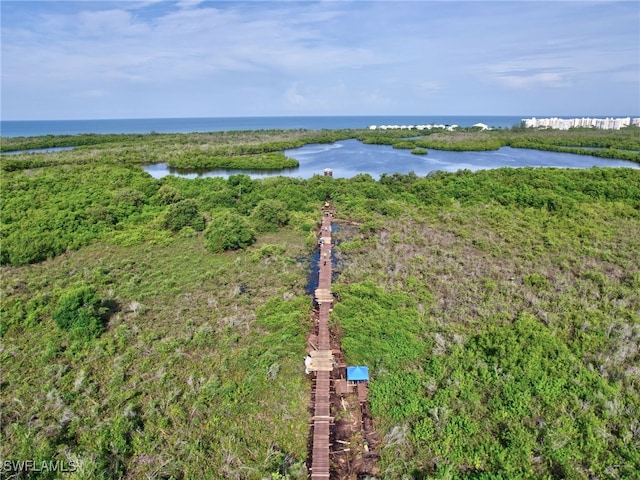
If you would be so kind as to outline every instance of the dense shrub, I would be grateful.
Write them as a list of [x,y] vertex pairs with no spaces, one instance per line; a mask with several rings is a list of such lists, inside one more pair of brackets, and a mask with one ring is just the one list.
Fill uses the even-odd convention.
[[289,220],[289,214],[287,206],[283,201],[269,199],[260,202],[253,211],[253,216],[256,226],[259,231],[276,231],[280,228],[288,224]]
[[202,231],[204,228],[204,221],[203,216],[199,213],[198,202],[192,199],[185,199],[169,206],[169,209],[166,215],[163,223],[164,227],[175,232],[179,231],[183,228],[189,226],[198,231]]
[[126,205],[134,207],[139,207],[144,203],[145,197],[143,193],[133,189],[123,189],[113,193],[113,200],[115,204],[122,205]]
[[294,159],[286,157],[283,152],[275,152],[256,154],[233,154],[220,154],[197,151],[190,151],[181,154],[167,162],[171,167],[189,169],[244,169],[267,170],[279,170],[285,168],[293,168],[299,166],[299,162]]
[[101,302],[93,288],[89,286],[81,286],[67,290],[61,295],[57,303],[52,317],[58,327],[62,330],[70,332],[75,337],[86,339],[90,339],[98,337],[105,329],[100,316],[101,312]]
[[0,260],[3,265],[22,265],[41,261],[87,245],[109,232],[126,230],[130,225],[153,219],[162,212],[162,208],[149,205],[148,199],[152,198],[158,190],[158,182],[137,167],[109,165],[91,165],[93,166],[53,167],[43,168],[30,174],[19,172],[5,173],[0,191],[0,203],[3,207],[0,222],[2,241]]
[[183,198],[182,194],[179,190],[174,187],[170,185],[162,185],[158,190],[156,197],[156,202],[160,205],[168,205],[176,203],[184,199]]
[[253,244],[256,239],[254,230],[243,216],[232,212],[228,212],[220,215],[213,219],[205,231],[205,243],[208,250],[212,252],[219,252],[227,250],[234,250],[241,249]]

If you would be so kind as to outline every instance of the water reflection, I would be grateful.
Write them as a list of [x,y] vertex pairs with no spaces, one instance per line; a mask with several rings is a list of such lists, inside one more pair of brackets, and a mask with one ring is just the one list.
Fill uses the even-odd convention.
[[367,173],[378,180],[383,173],[391,174],[396,173],[406,174],[412,171],[422,177],[433,171],[444,171],[453,172],[465,169],[472,171],[505,167],[547,167],[570,168],[589,168],[594,166],[640,168],[638,164],[628,161],[607,159],[582,155],[505,147],[495,151],[477,152],[460,152],[428,150],[428,155],[414,155],[409,150],[399,149],[384,145],[368,145],[356,140],[345,140],[330,144],[313,144],[285,151],[286,155],[299,161],[300,166],[296,168],[276,171],[236,170],[186,171],[169,168],[166,164],[145,165],[144,170],[156,178],[171,174],[188,178],[207,177],[226,177],[240,173],[249,175],[253,178],[261,178],[278,175],[303,178],[310,178],[314,175],[321,174],[325,168],[332,168],[334,178],[351,178],[359,174]]
[[153,164],[143,165],[144,170],[155,178],[161,178],[168,175],[173,175],[191,179],[209,177],[220,177],[227,178],[232,175],[241,174],[249,175],[253,178],[261,178],[271,176],[290,176],[295,177],[299,168],[290,168],[271,170],[235,169],[186,169],[169,167],[166,163]]

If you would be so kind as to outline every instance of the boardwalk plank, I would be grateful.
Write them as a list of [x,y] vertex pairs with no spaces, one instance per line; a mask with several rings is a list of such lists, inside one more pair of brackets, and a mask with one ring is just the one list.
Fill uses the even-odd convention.
[[332,270],[331,251],[332,245],[330,233],[331,229],[331,220],[329,216],[325,215],[322,222],[322,240],[320,244],[320,260],[318,286],[315,292],[315,297],[319,307],[317,350],[312,355],[313,370],[316,371],[312,458],[311,480],[324,480],[329,478],[330,469],[329,454],[329,447],[330,425],[332,421],[330,414],[330,392],[331,384],[330,373],[333,369],[334,360],[330,345],[329,316],[333,298],[331,291],[331,278]]

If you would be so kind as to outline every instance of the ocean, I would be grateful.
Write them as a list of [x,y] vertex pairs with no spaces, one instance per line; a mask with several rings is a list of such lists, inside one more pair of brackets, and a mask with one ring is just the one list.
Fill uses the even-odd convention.
[[256,130],[282,130],[301,129],[308,130],[331,129],[356,129],[367,128],[372,125],[410,125],[431,124],[458,125],[462,127],[468,127],[480,122],[494,128],[509,128],[520,124],[521,120],[528,116],[410,116],[379,115],[375,116],[306,116],[181,118],[117,119],[80,120],[0,121],[0,136],[7,137],[54,135],[72,135],[84,133],[109,134],[136,133],[179,133]]

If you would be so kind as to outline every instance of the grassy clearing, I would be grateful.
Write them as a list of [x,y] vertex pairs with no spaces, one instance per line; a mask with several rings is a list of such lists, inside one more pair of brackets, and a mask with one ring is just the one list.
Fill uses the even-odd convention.
[[345,267],[336,288],[342,297],[334,313],[344,332],[343,350],[354,363],[364,362],[374,367],[371,397],[372,410],[386,439],[382,463],[388,478],[398,478],[410,471],[414,478],[491,478],[631,478],[640,468],[638,421],[640,402],[638,369],[640,333],[640,297],[637,284],[640,271],[640,213],[626,202],[583,202],[570,213],[557,214],[545,208],[518,208],[492,203],[455,202],[446,207],[418,207],[394,219],[381,219],[376,233],[347,244]]
[[[300,373],[310,308],[309,298],[304,295],[305,265],[292,260],[306,251],[298,236],[287,230],[262,238],[257,246],[240,254],[208,254],[200,238],[178,238],[169,247],[145,246],[121,247],[99,244],[29,267],[4,269],[3,276],[5,314],[15,317],[3,339],[2,457],[12,459],[73,459],[81,463],[79,478],[261,478],[272,472],[299,474],[306,456],[308,386]],[[84,342],[73,340],[57,329],[50,317],[51,303],[60,291],[77,284],[93,285],[112,311],[105,333],[97,340]],[[281,244],[286,250],[277,255],[264,254],[265,241]]]

